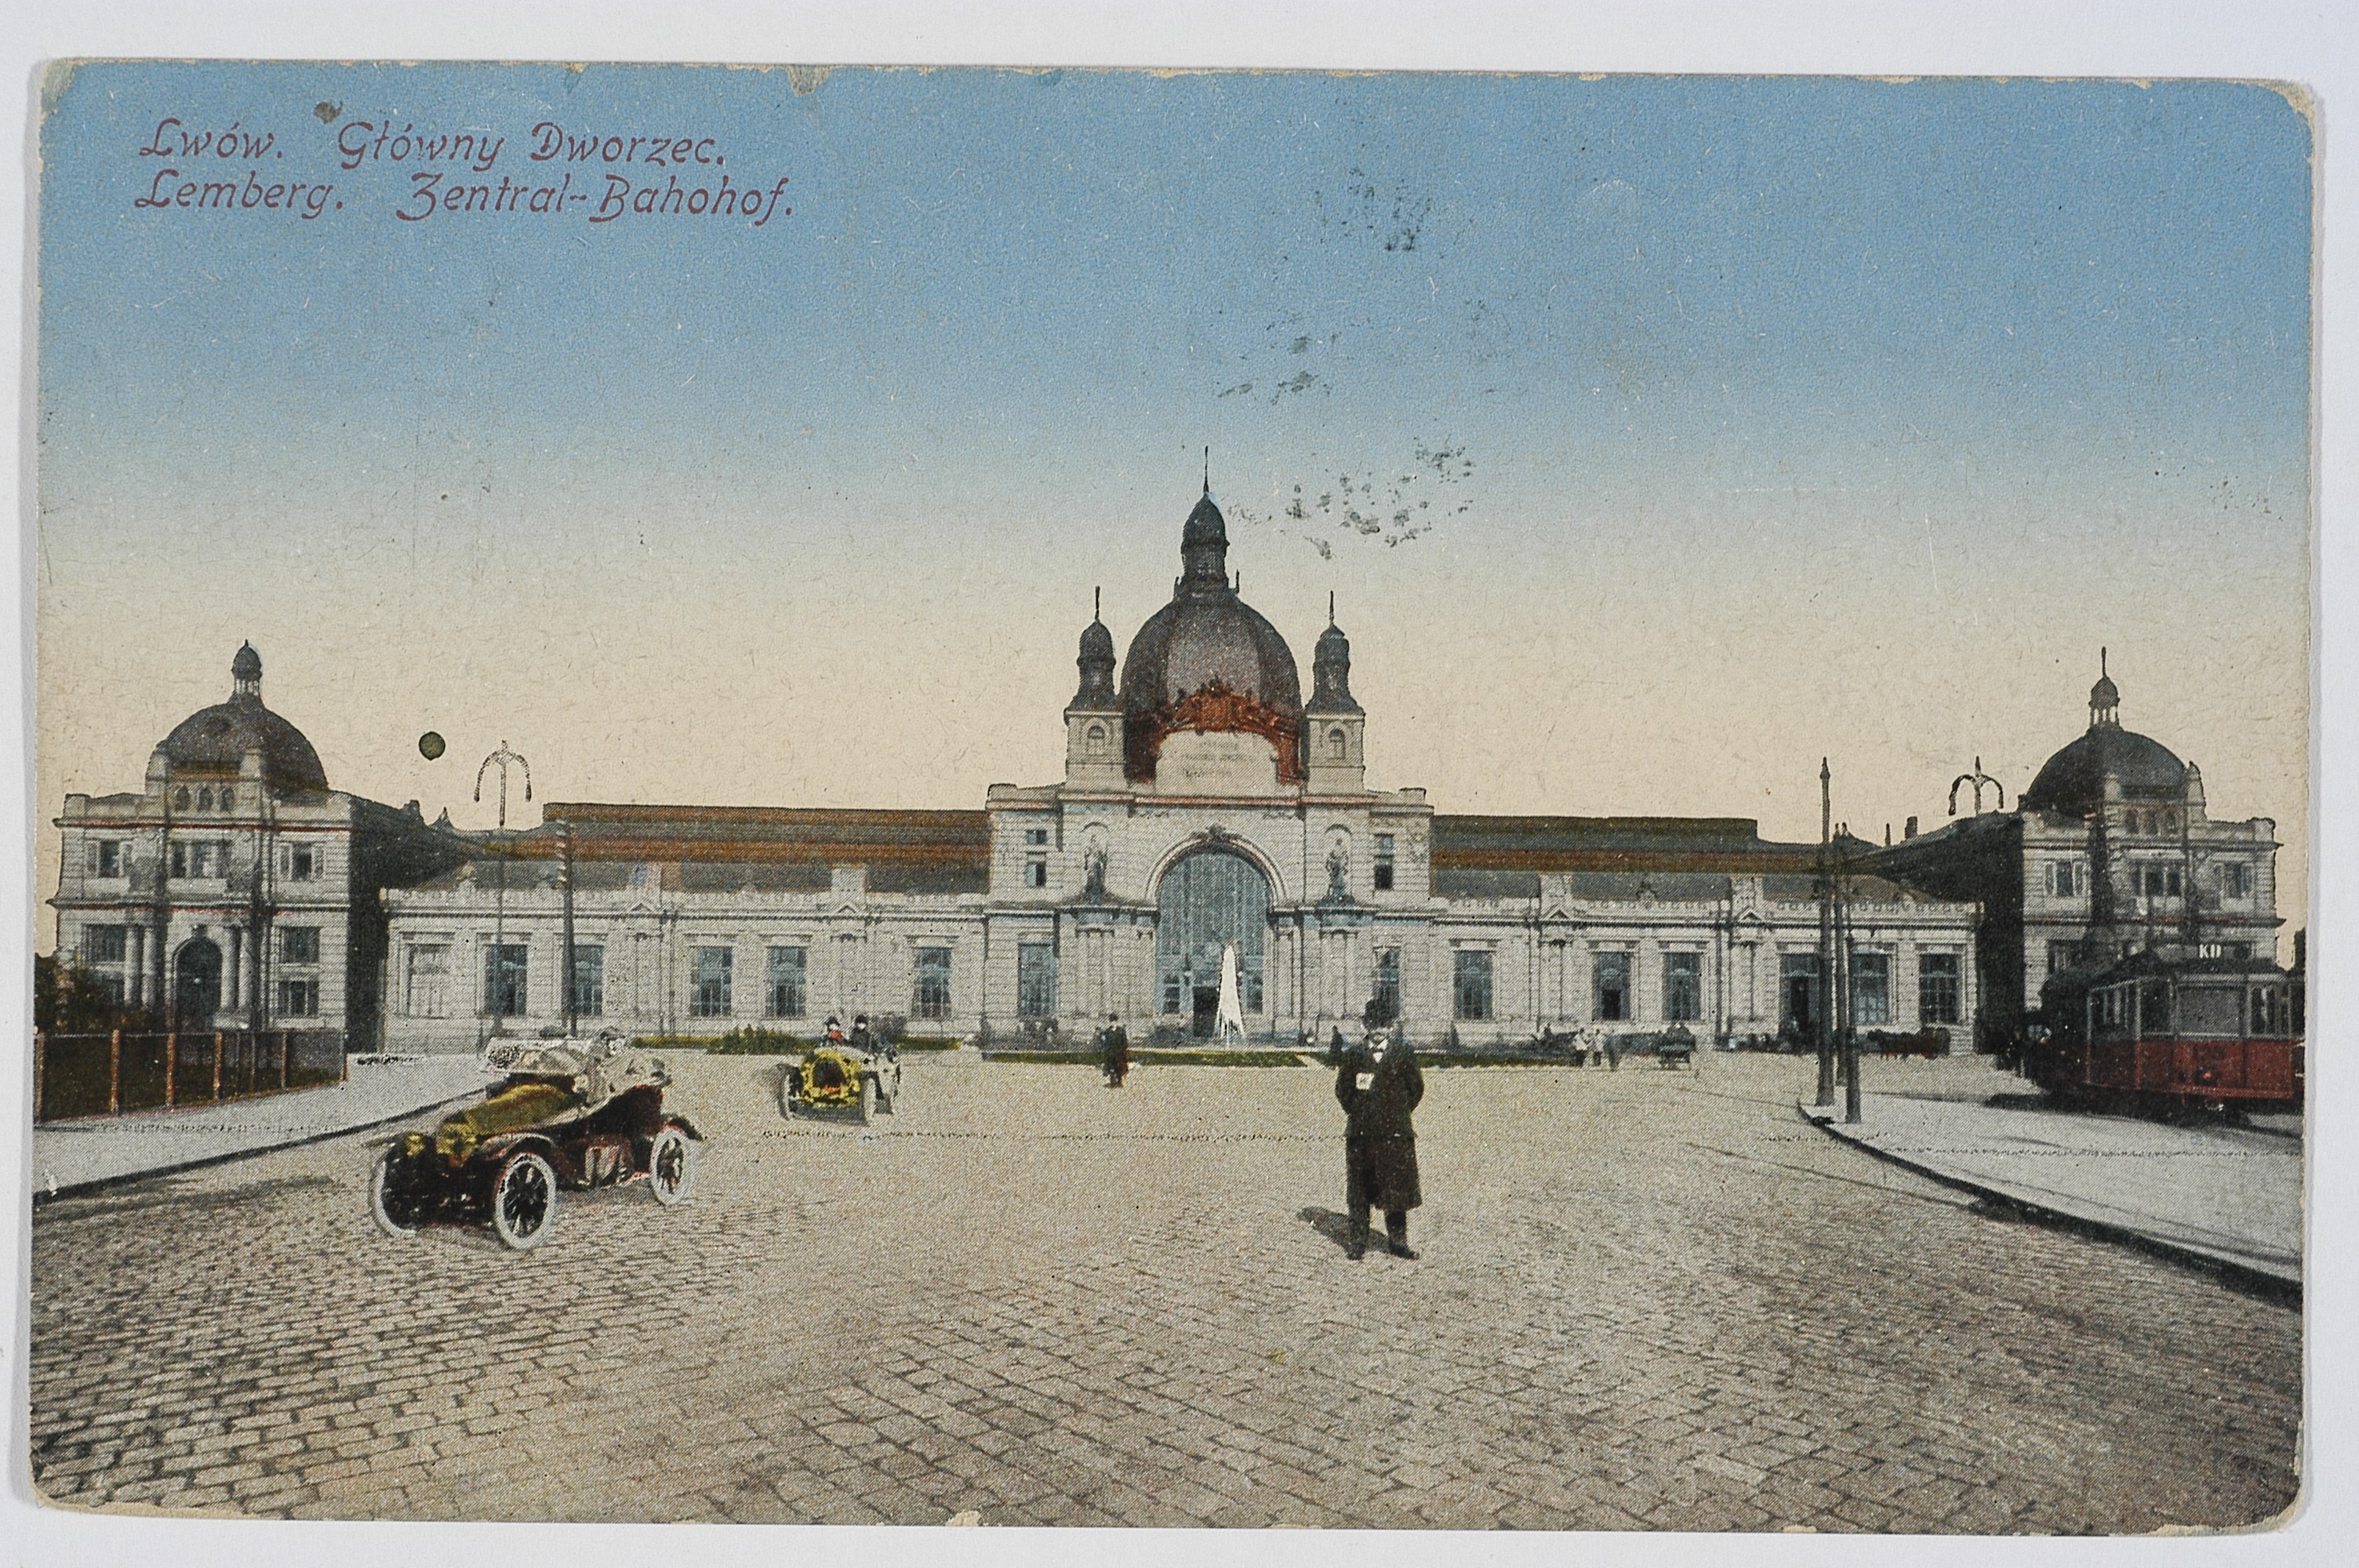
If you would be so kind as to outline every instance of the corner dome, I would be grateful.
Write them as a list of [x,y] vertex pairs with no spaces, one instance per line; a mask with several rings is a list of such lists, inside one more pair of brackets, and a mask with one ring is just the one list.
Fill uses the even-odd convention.
[[262,752],[264,782],[276,791],[324,793],[330,787],[315,748],[292,723],[264,707],[259,689],[262,669],[260,657],[249,643],[241,647],[232,665],[234,690],[229,700],[197,711],[176,727],[159,746],[174,773],[236,773],[249,750]]

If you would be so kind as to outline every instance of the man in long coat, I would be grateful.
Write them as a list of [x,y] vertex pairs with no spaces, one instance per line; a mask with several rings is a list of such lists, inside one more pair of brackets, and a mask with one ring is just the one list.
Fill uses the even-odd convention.
[[1109,1087],[1121,1087],[1130,1064],[1130,1053],[1126,1032],[1121,1024],[1117,1014],[1109,1013],[1105,1027],[1097,1033],[1096,1044],[1102,1055],[1102,1068]]
[[1363,1257],[1369,1238],[1372,1208],[1385,1211],[1389,1252],[1400,1258],[1418,1256],[1408,1245],[1408,1210],[1421,1204],[1412,1115],[1423,1094],[1422,1076],[1412,1049],[1397,1027],[1387,1028],[1390,1011],[1372,1000],[1367,1012],[1368,1033],[1364,1043],[1347,1051],[1338,1071],[1335,1094],[1346,1115],[1347,1199],[1351,1227],[1346,1254],[1354,1260]]

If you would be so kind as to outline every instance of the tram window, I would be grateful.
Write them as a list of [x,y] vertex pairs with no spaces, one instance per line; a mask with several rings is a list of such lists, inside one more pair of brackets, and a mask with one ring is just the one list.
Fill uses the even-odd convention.
[[2191,1035],[2235,1035],[2244,1032],[2242,986],[2181,984],[2177,992],[2177,1017],[2170,1022],[2173,1033]]

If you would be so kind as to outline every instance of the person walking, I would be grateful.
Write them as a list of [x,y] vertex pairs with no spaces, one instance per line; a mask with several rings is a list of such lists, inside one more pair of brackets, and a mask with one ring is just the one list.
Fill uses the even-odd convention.
[[1108,1088],[1122,1087],[1130,1063],[1129,1045],[1125,1031],[1119,1022],[1117,1014],[1109,1013],[1105,1026],[1098,1033],[1095,1043],[1101,1054],[1103,1068]]
[[1419,1256],[1408,1244],[1408,1210],[1421,1204],[1412,1115],[1423,1094],[1423,1078],[1413,1051],[1380,999],[1367,1004],[1365,1040],[1346,1053],[1338,1071],[1334,1093],[1346,1116],[1347,1199],[1350,1225],[1346,1256],[1356,1260],[1364,1256],[1370,1237],[1371,1209],[1384,1210],[1390,1254],[1409,1260]]

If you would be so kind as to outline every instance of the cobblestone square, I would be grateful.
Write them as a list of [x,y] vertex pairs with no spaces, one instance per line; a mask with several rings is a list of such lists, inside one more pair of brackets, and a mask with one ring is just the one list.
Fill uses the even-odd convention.
[[971,1509],[986,1524],[2117,1532],[2254,1524],[2291,1506],[2301,1416],[2299,1314],[2131,1250],[2009,1220],[1803,1125],[1793,1107],[1812,1066],[1794,1058],[1709,1055],[1699,1070],[1433,1069],[1418,1122],[1427,1203],[1411,1220],[1418,1261],[1343,1254],[1341,1120],[1324,1072],[1146,1066],[1118,1093],[1078,1067],[912,1060],[905,1109],[875,1129],[778,1118],[770,1060],[677,1057],[675,1098],[708,1132],[692,1203],[666,1211],[636,1189],[566,1197],[550,1242],[521,1256],[468,1232],[386,1239],[365,1217],[366,1141],[345,1139],[41,1207],[32,1238],[31,1471],[52,1500],[277,1516],[940,1523]]

